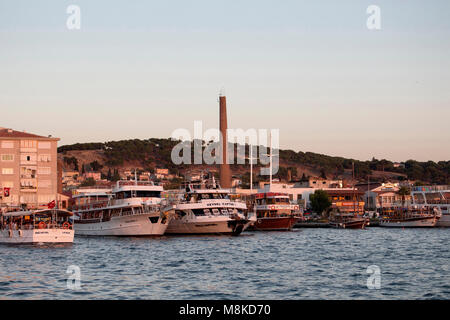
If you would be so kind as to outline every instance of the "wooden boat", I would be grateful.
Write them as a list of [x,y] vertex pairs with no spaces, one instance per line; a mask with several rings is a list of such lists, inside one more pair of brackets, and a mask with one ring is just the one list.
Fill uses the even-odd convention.
[[365,229],[369,224],[369,219],[367,218],[352,214],[336,214],[331,217],[329,221],[329,225],[334,228],[347,229]]
[[414,207],[410,208],[404,207],[394,208],[384,209],[381,214],[379,226],[382,227],[402,227],[400,228],[435,227],[441,217],[441,215],[439,208],[423,207]]
[[[353,198],[351,203],[353,207],[353,209],[344,212],[340,212],[338,209],[331,214],[329,221],[329,225],[334,228],[349,229],[365,229],[369,224],[370,219],[362,216],[363,212],[364,211],[360,210],[359,202],[356,195],[355,187],[353,184]],[[355,179],[354,168],[354,162],[352,165],[352,176],[353,180]]]

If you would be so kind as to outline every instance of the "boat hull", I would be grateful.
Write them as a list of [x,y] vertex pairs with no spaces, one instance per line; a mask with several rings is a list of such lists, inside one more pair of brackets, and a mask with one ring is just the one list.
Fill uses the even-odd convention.
[[263,218],[258,218],[257,220],[251,228],[251,230],[260,231],[290,231],[300,218],[296,217],[265,217]]
[[[80,223],[79,221],[75,220],[74,226],[76,235],[91,236],[160,236],[164,234],[168,226],[168,220],[163,222],[159,215],[155,216],[155,214],[139,214],[141,215],[136,215],[113,217],[109,221],[89,223]],[[157,222],[152,222],[150,218],[151,218]]]
[[329,224],[332,228],[345,229],[364,229],[369,225],[369,221],[366,219],[352,219],[354,220],[344,221],[330,221]]
[[206,218],[184,219],[172,219],[166,231],[166,234],[178,235],[187,234],[213,234],[238,235],[248,228],[253,221],[246,219],[234,219],[226,218],[204,217]]
[[73,243],[74,237],[74,230],[68,229],[33,229],[29,230],[0,230],[0,243],[17,244],[24,244],[47,243]]
[[450,214],[448,213],[446,214],[442,214],[441,218],[440,218],[436,224],[436,227],[450,227]]

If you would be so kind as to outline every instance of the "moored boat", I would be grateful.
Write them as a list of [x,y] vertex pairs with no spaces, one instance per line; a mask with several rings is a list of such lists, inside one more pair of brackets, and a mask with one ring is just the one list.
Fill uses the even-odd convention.
[[270,231],[287,231],[292,230],[293,227],[301,217],[302,215],[298,205],[292,204],[291,205],[289,197],[287,194],[271,192],[256,193],[256,202],[254,206],[257,221],[250,228],[251,230]]
[[412,188],[411,193],[412,205],[419,207],[417,208],[435,207],[439,209],[441,213],[441,217],[436,224],[437,227],[450,227],[450,186],[446,185],[438,185],[434,186],[416,186]]
[[369,219],[364,217],[349,213],[342,214],[338,213],[336,213],[331,216],[329,220],[329,224],[332,228],[345,229],[365,229],[369,224]]
[[201,181],[188,184],[185,191],[173,193],[169,201],[170,205],[165,209],[174,212],[166,232],[168,234],[215,234],[238,235],[248,228],[250,224],[255,223],[255,218],[247,213],[247,207],[245,203],[239,200],[230,200],[230,189],[222,189],[212,177],[212,182],[208,181]]
[[44,209],[40,210],[34,210],[26,211],[22,210],[3,212],[0,217],[0,243],[19,244],[33,244],[40,243],[44,244],[51,243],[72,243],[74,239],[74,233],[73,226],[69,219],[74,215],[70,211],[59,209]]
[[76,203],[73,209],[75,215],[74,219],[75,231],[77,235],[98,236],[160,236],[164,234],[167,228],[170,219],[169,215],[161,211],[161,193],[163,190],[162,186],[157,186],[153,182],[141,181],[118,181],[115,187],[109,192],[81,192],[74,196]]
[[380,216],[379,225],[381,227],[400,227],[402,228],[435,227],[441,216],[441,214],[438,208],[424,207],[401,207],[399,208],[385,208],[382,212]]

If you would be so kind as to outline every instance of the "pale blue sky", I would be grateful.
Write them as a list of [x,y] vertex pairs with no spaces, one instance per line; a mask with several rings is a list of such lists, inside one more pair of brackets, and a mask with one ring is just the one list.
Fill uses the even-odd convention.
[[[350,157],[365,160],[373,156],[398,161],[414,158],[420,160],[450,160],[450,1],[375,0],[259,1],[174,0],[156,1],[77,1],[45,0],[36,1],[0,0],[0,126],[61,137],[61,144],[134,138],[169,137],[176,128],[193,129],[193,120],[204,120],[204,127],[216,127],[218,123],[217,93],[224,86],[228,98],[229,126],[235,128],[280,128],[280,146],[284,148]],[[66,27],[66,9],[71,3],[81,6],[81,31],[69,31]],[[366,28],[366,8],[372,4],[380,5],[382,30],[372,32]]]

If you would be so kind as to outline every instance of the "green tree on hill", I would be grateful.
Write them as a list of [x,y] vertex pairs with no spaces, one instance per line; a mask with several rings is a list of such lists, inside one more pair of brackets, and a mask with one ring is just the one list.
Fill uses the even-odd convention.
[[82,182],[80,186],[83,187],[95,186],[96,185],[96,181],[92,178],[90,178],[92,177],[88,178],[84,181]]

